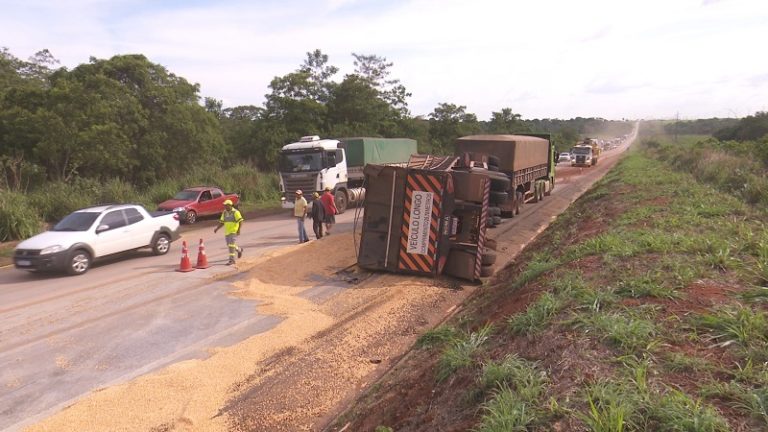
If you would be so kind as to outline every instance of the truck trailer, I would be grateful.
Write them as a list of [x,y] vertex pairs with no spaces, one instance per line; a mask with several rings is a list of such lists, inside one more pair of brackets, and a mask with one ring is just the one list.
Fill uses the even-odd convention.
[[318,136],[304,136],[297,142],[285,145],[280,151],[279,164],[280,189],[282,196],[281,200],[283,208],[293,208],[295,200],[294,192],[299,189],[308,194],[330,188],[335,197],[337,208],[341,214],[351,205],[356,205],[364,199],[365,195],[363,167],[368,164],[406,164],[411,155],[417,153],[417,143],[414,139],[400,138],[387,138],[359,137],[335,139],[322,139]]
[[487,173],[492,180],[494,187],[491,192],[491,205],[501,209],[501,216],[511,217],[520,212],[520,206],[526,202],[537,202],[550,193],[555,186],[555,150],[549,134],[518,134],[516,135],[477,135],[461,137],[456,140],[456,155],[463,160],[462,164]]
[[[414,164],[405,167],[399,166],[367,165],[364,170],[369,196],[365,199],[361,238],[358,255],[358,265],[367,269],[430,276],[445,274],[473,281],[492,274],[496,255],[488,246],[486,235],[486,223],[488,219],[490,183],[488,176],[481,173],[454,170],[455,160],[444,164],[439,163],[428,168],[414,168]],[[422,166],[425,159],[420,158],[418,165]]]

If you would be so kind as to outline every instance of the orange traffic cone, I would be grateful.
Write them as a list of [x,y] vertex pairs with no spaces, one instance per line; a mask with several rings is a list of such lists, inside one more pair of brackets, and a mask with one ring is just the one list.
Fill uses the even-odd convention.
[[207,256],[205,250],[203,240],[201,237],[199,245],[199,250],[197,258],[197,262],[194,268],[201,269],[206,269],[210,267],[210,266],[207,260]]
[[183,241],[182,246],[182,255],[179,268],[175,271],[184,272],[189,272],[194,270],[191,264],[188,254],[188,250],[186,241]]

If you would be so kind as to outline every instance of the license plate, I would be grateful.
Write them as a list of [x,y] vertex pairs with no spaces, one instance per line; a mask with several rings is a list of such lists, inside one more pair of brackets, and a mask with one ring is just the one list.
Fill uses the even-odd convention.
[[31,261],[27,260],[17,260],[16,263],[19,266],[31,266]]

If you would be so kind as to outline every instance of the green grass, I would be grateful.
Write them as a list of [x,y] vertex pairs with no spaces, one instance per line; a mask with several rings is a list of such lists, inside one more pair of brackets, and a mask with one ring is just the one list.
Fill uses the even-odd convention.
[[512,316],[507,319],[507,323],[509,328],[513,334],[521,335],[534,335],[546,328],[552,318],[559,313],[566,304],[564,299],[547,292],[540,296],[538,300],[530,306],[523,312]]
[[658,344],[659,330],[655,323],[649,319],[640,316],[637,314],[626,312],[598,312],[587,314],[579,314],[572,321],[574,327],[587,334],[595,334],[610,347],[617,348],[626,354],[634,354],[652,350],[654,346]]
[[453,374],[460,369],[472,366],[475,361],[474,356],[488,339],[493,329],[490,325],[482,327],[476,332],[471,333],[462,338],[451,341],[442,353],[437,365],[436,380],[442,381],[448,378]]
[[459,340],[459,332],[453,327],[443,325],[433,329],[429,330],[419,337],[416,342],[416,347],[421,348],[431,348],[437,346],[442,346],[448,343],[454,342]]

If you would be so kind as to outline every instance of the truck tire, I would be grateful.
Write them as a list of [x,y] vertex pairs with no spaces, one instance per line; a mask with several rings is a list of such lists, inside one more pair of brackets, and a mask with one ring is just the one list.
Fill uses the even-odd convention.
[[486,249],[482,256],[482,265],[484,266],[488,266],[492,265],[496,262],[497,258],[497,254],[491,250],[490,249]]
[[488,214],[491,216],[500,216],[501,214],[501,210],[499,207],[495,206],[491,206],[490,208],[489,206]]
[[190,210],[186,212],[184,220],[186,224],[194,224],[197,220],[197,215],[195,211],[194,210]]
[[494,273],[494,269],[492,265],[488,265],[490,266],[483,266],[481,267],[480,276],[486,278],[492,276]]
[[499,157],[495,155],[490,155],[489,153],[488,158],[488,165],[491,166],[495,166],[497,171],[498,171],[498,167],[500,167],[500,163],[501,161]]
[[494,225],[500,225],[502,221],[502,218],[499,216],[492,216],[493,221]]
[[335,192],[334,196],[337,209],[339,214],[344,213],[347,208],[347,204],[348,202],[346,193],[340,190]]
[[492,216],[489,216],[486,222],[486,227],[491,228],[495,228],[496,226],[494,219]]
[[81,275],[87,272],[90,267],[91,262],[92,258],[89,252],[83,249],[77,249],[70,254],[67,262],[67,266],[66,270],[69,275]]
[[489,199],[491,204],[501,204],[505,203],[508,199],[508,195],[507,192],[494,191],[490,191],[490,197]]
[[511,184],[511,180],[505,176],[504,177],[500,176],[489,176],[490,182],[491,182],[490,187],[491,190],[494,191],[506,192],[509,188]]
[[163,255],[167,253],[170,249],[170,243],[171,245],[170,237],[164,233],[159,233],[156,237],[152,245],[152,251],[154,255]]

